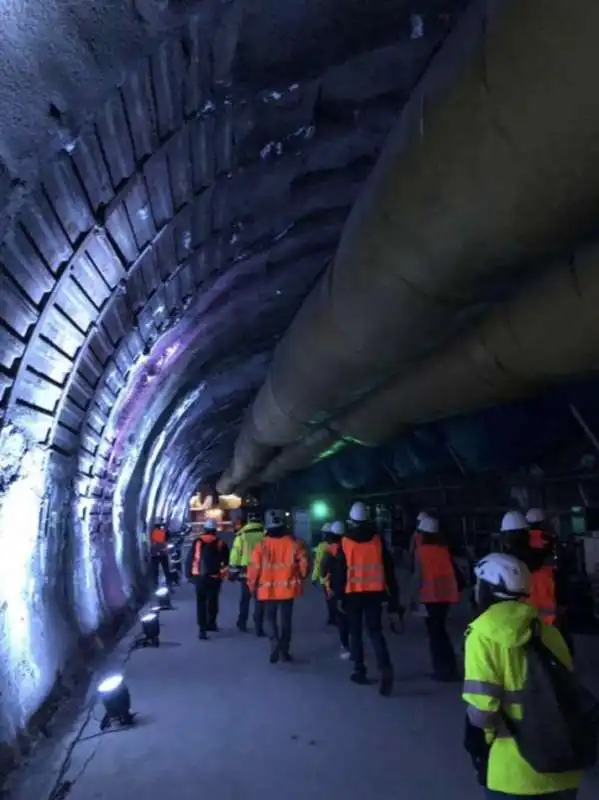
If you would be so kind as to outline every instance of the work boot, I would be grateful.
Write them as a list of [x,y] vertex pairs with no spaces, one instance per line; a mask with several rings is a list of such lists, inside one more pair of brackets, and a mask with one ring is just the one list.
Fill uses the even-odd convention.
[[276,664],[279,660],[281,655],[279,645],[277,644],[272,648],[270,656],[270,663],[272,664]]
[[379,693],[383,696],[388,698],[391,694],[393,689],[394,679],[393,669],[390,666],[381,672],[379,687]]
[[264,638],[266,637],[266,633],[262,629],[258,629],[256,632],[256,636],[259,638]]
[[219,632],[219,628],[217,624],[215,623],[213,623],[209,625],[207,629],[210,632]]
[[289,663],[293,661],[293,659],[292,655],[288,652],[282,652],[281,655],[281,660],[284,662]]
[[201,640],[208,640],[209,637],[205,631],[200,631],[199,633],[199,637],[197,637]]
[[243,623],[239,623],[238,621],[237,626],[238,630],[243,633],[247,633],[247,625]]
[[368,681],[366,672],[361,670],[354,670],[350,676],[350,680],[354,683],[360,685],[367,685]]

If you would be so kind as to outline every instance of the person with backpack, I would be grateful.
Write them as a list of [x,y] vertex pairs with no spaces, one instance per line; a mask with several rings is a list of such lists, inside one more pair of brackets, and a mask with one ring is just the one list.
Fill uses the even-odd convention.
[[[571,657],[562,636],[556,628],[541,621],[537,610],[526,601],[531,591],[531,577],[527,566],[512,555],[495,553],[483,558],[475,568],[477,601],[480,614],[467,630],[465,645],[465,674],[463,698],[467,705],[466,747],[474,761],[480,782],[485,786],[488,800],[540,797],[550,797],[554,800],[572,800],[576,799],[581,777],[575,754],[570,757],[571,742],[565,729],[565,722],[559,711],[553,681],[547,680],[549,665],[561,672],[563,682],[573,681]],[[537,652],[547,657],[541,666]],[[582,717],[575,724],[584,728]],[[549,710],[556,712],[550,718]]]
[[203,531],[193,542],[189,552],[186,567],[187,578],[194,584],[196,592],[197,620],[199,631],[199,639],[208,640],[208,632],[218,632],[218,626],[217,622],[219,607],[219,597],[223,578],[226,574],[229,561],[229,549],[225,543],[216,536],[217,527],[214,520],[209,519],[204,522]]

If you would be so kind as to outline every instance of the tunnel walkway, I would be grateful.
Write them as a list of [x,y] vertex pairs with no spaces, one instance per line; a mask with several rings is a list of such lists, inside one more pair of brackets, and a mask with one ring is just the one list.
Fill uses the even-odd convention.
[[[389,636],[397,671],[394,697],[381,699],[375,686],[359,688],[348,682],[349,666],[340,660],[335,634],[325,626],[321,594],[311,588],[297,606],[293,664],[272,666],[267,662],[268,642],[235,631],[237,586],[227,585],[223,591],[220,622],[222,631],[205,644],[196,638],[193,592],[188,585],[177,590],[173,611],[162,613],[162,648],[133,650],[124,670],[138,717],[136,727],[99,732],[100,706],[95,710],[72,753],[70,766],[62,778],[74,782],[67,800],[162,800],[166,797],[194,800],[201,796],[230,800],[304,800],[309,796],[349,800],[425,799],[474,800],[482,796],[461,746],[463,710],[456,685],[436,685],[427,679],[428,663],[421,623],[413,620],[405,636]],[[597,797],[597,778],[581,794],[581,800]]]

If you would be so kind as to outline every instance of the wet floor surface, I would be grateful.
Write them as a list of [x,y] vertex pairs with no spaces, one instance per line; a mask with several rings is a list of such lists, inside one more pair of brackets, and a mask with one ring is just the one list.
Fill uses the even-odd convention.
[[[226,585],[223,590],[220,621],[223,630],[204,643],[197,639],[193,593],[189,585],[177,590],[172,611],[162,613],[161,647],[134,650],[123,669],[137,716],[134,728],[100,731],[101,707],[97,705],[77,740],[60,781],[71,783],[68,800],[195,800],[212,797],[223,800],[305,800],[310,796],[338,800],[472,800],[483,797],[462,747],[463,714],[458,685],[436,685],[426,677],[429,669],[422,620],[412,620],[403,636],[388,635],[396,666],[396,685],[392,698],[379,697],[376,685],[360,687],[349,683],[349,664],[340,660],[335,632],[324,624],[325,612],[322,594],[312,588],[296,605],[293,664],[271,665],[268,661],[268,641],[237,632],[235,626],[238,586]],[[599,781],[595,777],[581,793],[581,800],[599,797]],[[47,793],[30,787],[27,794],[17,795],[18,800],[45,800]]]

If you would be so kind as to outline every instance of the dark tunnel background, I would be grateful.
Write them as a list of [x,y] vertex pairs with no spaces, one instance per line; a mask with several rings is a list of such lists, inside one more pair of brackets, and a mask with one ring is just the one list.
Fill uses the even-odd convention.
[[[301,0],[261,3],[259,13],[242,2],[119,0],[97,10],[92,4],[39,1],[27,24],[15,17],[0,33],[1,116],[0,177],[0,742],[14,743],[82,647],[100,648],[96,633],[124,610],[145,586],[148,526],[159,516],[176,528],[186,518],[189,498],[201,482],[214,484],[227,466],[246,410],[263,382],[275,347],[312,287],[332,261],[348,214],[400,112],[464,9],[468,0]],[[541,397],[421,426],[378,448],[353,446],[261,491],[263,504],[297,504],[316,494],[389,491],[445,476],[464,482],[506,475],[497,503],[508,503],[510,481],[541,485],[545,475],[591,475],[595,466],[594,445],[572,409],[591,430],[599,430],[598,383],[589,381],[555,389]]]

